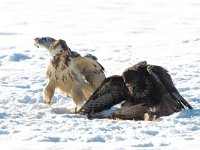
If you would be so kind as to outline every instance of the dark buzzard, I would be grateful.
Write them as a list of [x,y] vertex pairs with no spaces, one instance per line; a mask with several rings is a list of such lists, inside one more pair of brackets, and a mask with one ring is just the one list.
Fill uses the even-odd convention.
[[153,120],[158,117],[171,115],[172,113],[181,111],[181,110],[186,108],[192,109],[191,105],[180,95],[178,91],[173,84],[172,79],[170,75],[167,70],[160,66],[150,65],[145,61],[138,63],[127,69],[123,72],[122,76],[113,76],[106,78],[99,88],[92,95],[79,111],[80,114],[86,114],[90,117],[95,118],[104,118],[104,116],[100,114],[103,111],[109,109],[113,106],[123,101],[120,108],[109,116],[109,118],[113,118],[133,120]]

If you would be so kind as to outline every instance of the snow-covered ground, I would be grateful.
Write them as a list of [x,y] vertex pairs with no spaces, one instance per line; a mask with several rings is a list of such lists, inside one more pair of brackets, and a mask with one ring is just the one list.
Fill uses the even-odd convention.
[[[60,149],[141,149],[200,149],[200,142],[200,42],[200,0],[56,0],[0,0],[0,16],[1,20],[0,25],[0,145],[1,149],[16,149],[20,150],[33,149]],[[49,36],[59,39],[65,39],[70,48],[82,54],[90,53],[98,57],[99,61],[106,69],[106,76],[117,74],[121,74],[126,68],[142,60],[147,60],[149,64],[160,65],[168,69],[178,90],[182,95],[195,109],[191,111],[185,110],[167,117],[160,118],[157,122],[142,122],[99,119],[89,120],[84,116],[68,114],[73,105],[69,99],[63,96],[58,92],[54,95],[52,108],[48,108],[43,102],[42,91],[46,83],[45,74],[46,65],[49,58],[48,52],[44,49],[37,49],[33,44],[33,38],[42,36]]]

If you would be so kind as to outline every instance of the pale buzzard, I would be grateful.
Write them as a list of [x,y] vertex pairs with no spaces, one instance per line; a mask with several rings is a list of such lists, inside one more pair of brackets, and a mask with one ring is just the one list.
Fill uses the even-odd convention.
[[51,59],[50,60],[47,68],[46,75],[48,79],[48,83],[44,89],[44,98],[46,103],[50,104],[56,88],[60,89],[64,95],[69,97],[72,99],[76,106],[81,106],[91,95],[101,84],[105,78],[104,69],[101,64],[98,63],[96,57],[91,55],[87,55],[83,57],[78,53],[73,51],[69,48],[64,40],[56,40],[50,37],[44,37],[40,38],[35,38],[35,45],[38,47],[42,47],[47,49],[51,55]]

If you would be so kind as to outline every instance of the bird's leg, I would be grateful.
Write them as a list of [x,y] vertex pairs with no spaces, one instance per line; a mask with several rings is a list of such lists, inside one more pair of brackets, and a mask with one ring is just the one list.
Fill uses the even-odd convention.
[[71,93],[71,97],[73,101],[76,106],[75,107],[75,112],[73,113],[77,114],[78,110],[78,108],[77,107],[81,105],[82,105],[86,98],[85,98],[80,85],[74,85],[72,88]]
[[50,100],[49,102],[45,102],[45,105],[46,103],[48,107],[51,107],[51,103],[52,104]]
[[149,112],[151,115],[150,120],[155,122],[157,117],[156,113],[158,109],[158,107],[157,109],[154,105],[154,107],[150,107],[149,111],[151,112]]
[[153,115],[152,117],[152,121],[156,122],[157,120],[156,119],[156,115]]
[[43,92],[43,96],[45,100],[45,102],[48,106],[49,108],[51,105],[51,100],[54,94],[55,88],[55,82],[53,81],[49,81],[45,88],[44,88]]
[[75,113],[76,115],[78,111],[77,110],[77,106],[75,106],[74,114]]
[[148,113],[144,113],[144,121],[151,121],[156,122],[157,121],[156,118],[157,116],[154,114]]
[[144,113],[144,121],[148,121],[150,117],[148,113]]

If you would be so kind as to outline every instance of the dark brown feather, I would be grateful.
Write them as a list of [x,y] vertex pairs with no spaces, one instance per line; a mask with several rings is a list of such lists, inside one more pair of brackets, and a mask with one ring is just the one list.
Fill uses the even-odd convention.
[[152,100],[157,98],[158,100],[156,105],[160,108],[157,111],[158,116],[166,116],[172,114],[172,113],[180,111],[186,107],[187,107],[192,110],[192,106],[183,98],[175,87],[172,80],[170,75],[167,70],[159,66],[148,65],[147,68],[147,70],[151,76],[152,84],[153,82],[152,86],[156,87],[156,91],[155,93],[152,89]]
[[[180,111],[186,107],[192,109],[191,105],[181,96],[177,90],[174,85],[171,77],[167,70],[160,66],[148,65],[146,61],[143,61],[127,69],[123,72],[122,76],[113,76],[106,79],[102,84],[94,93],[86,103],[79,111],[80,112],[91,114],[105,110],[110,108],[114,105],[120,103],[121,101],[125,101],[117,111],[110,116],[110,118],[142,120],[144,119],[144,113],[148,113],[149,115],[158,117],[171,115],[172,113]],[[132,87],[132,91],[129,93],[126,87],[127,84]]]
[[129,98],[127,92],[127,90],[124,84],[123,79],[121,76],[112,76],[110,77],[105,79],[103,83],[101,85],[93,94],[89,99],[82,107],[78,112],[79,113],[83,114],[87,114],[99,112],[110,108],[114,105],[126,100]]

